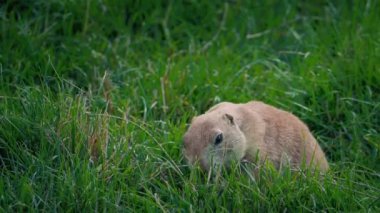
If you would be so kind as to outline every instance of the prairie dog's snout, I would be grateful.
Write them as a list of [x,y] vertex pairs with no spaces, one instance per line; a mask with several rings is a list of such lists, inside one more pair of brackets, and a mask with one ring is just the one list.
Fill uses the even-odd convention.
[[323,152],[305,124],[292,114],[265,104],[261,102],[253,101],[245,104],[221,103],[213,107],[205,113],[193,119],[183,139],[183,153],[189,164],[193,164],[199,162],[202,168],[206,170],[215,165],[227,165],[232,161],[239,161],[243,160],[253,161],[257,153],[261,159],[267,159],[273,162],[275,166],[279,166],[286,155],[292,167],[299,167],[303,160],[310,166],[317,167],[322,171],[328,170],[328,164]]

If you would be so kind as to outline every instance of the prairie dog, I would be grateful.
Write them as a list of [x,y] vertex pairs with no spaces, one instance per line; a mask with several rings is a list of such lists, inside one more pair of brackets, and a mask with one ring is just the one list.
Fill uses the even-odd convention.
[[292,114],[258,101],[253,101],[243,104],[237,104],[225,102],[216,105],[200,116],[194,117],[189,128],[185,134],[183,140],[183,153],[189,164],[193,164],[198,161],[203,169],[208,170],[213,166],[218,165],[227,165],[232,161],[243,161],[255,162],[257,158],[262,162],[266,160],[270,161],[278,168],[285,161],[293,168],[299,168],[303,162],[310,167],[316,167],[322,172],[327,171],[329,167],[326,159],[324,153],[311,133],[308,128],[302,121]]

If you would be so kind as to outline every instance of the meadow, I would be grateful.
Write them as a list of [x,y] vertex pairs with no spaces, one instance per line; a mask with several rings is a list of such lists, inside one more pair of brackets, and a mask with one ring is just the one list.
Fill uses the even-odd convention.
[[[11,0],[0,3],[0,212],[41,211],[97,211],[141,211],[186,212],[205,211],[232,212],[327,211],[358,212],[380,212],[380,2],[375,0],[351,1],[278,1],[274,0],[262,1],[235,0],[225,1],[175,1],[49,0]],[[304,168],[299,172],[277,171],[268,165],[256,179],[240,165],[214,178],[196,168],[189,168],[182,157],[182,137],[192,117],[223,101],[246,102],[254,99],[262,101],[291,112],[301,118],[310,128],[325,152],[331,168],[323,179]]]

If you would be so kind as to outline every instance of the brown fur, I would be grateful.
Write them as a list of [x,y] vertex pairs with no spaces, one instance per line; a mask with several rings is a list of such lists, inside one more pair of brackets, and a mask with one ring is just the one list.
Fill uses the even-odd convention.
[[[307,165],[313,167],[318,167],[320,171],[324,171],[328,170],[328,163],[322,150],[306,125],[291,113],[287,112],[257,101],[254,101],[243,104],[236,104],[225,102],[219,104],[213,107],[204,114],[194,118],[188,130],[184,136],[184,154],[189,163],[193,164],[198,160],[202,168],[208,170],[211,165],[220,164],[227,165],[232,161],[244,161],[255,162],[257,158],[262,162],[269,159],[278,169],[283,163],[290,163],[291,168],[298,168],[303,162]],[[214,144],[215,138],[218,133],[223,133],[223,141],[218,145]]]

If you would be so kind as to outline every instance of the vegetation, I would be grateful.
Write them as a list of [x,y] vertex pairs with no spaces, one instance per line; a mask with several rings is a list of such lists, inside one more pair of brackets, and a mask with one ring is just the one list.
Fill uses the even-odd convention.
[[[37,0],[31,1],[11,0],[2,3],[0,9],[0,211],[132,211],[335,211],[380,211],[380,12],[379,1],[267,1],[106,1]],[[242,166],[215,176],[187,167],[181,154],[183,134],[191,118],[221,101],[246,102],[254,98],[292,112],[307,123],[325,151],[332,169],[323,179],[305,170],[294,174],[286,170],[278,172],[268,167],[255,179]]]

